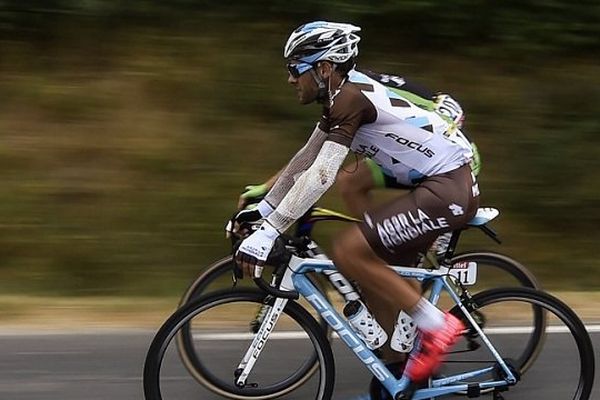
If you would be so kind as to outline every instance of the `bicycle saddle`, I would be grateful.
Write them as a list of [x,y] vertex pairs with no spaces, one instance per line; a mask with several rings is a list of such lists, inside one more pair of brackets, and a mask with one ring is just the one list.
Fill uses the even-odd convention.
[[484,225],[498,216],[500,212],[496,209],[491,207],[483,207],[478,209],[475,216],[468,223],[469,226],[479,226]]

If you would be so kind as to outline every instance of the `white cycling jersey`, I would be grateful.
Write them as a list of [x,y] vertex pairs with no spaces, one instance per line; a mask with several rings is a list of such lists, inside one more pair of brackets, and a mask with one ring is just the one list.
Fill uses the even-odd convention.
[[328,139],[348,146],[356,153],[370,157],[389,175],[395,177],[398,182],[404,185],[414,185],[431,176],[451,171],[469,162],[473,156],[471,145],[460,131],[456,131],[448,137],[443,135],[449,130],[449,124],[438,114],[420,108],[402,96],[364,74],[354,70],[349,73],[347,81],[333,94],[329,113],[322,118],[319,127],[330,134]]

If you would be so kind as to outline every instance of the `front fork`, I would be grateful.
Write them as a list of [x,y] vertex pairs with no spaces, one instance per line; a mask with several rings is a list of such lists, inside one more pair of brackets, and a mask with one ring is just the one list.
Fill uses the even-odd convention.
[[276,298],[272,307],[265,303],[263,306],[267,308],[264,318],[251,344],[234,373],[236,387],[242,388],[248,385],[256,386],[256,384],[248,384],[247,379],[260,355],[268,339],[283,311],[287,303],[288,299]]
[[[326,270],[321,273],[326,276],[338,293],[343,296],[346,302],[360,299],[360,296],[357,292],[353,284],[348,280],[339,272],[335,270]],[[269,304],[263,304],[258,311],[254,320],[250,322],[251,333],[257,333],[265,318],[270,308]],[[313,240],[308,246],[310,250],[309,256],[318,259],[330,260],[323,252]]]

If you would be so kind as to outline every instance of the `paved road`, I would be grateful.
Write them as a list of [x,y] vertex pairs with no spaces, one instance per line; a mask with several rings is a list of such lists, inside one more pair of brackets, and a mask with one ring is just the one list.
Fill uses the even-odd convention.
[[[126,400],[143,399],[141,373],[145,354],[153,333],[145,331],[108,331],[91,333],[63,334],[0,333],[0,399],[9,400]],[[567,399],[559,395],[563,385],[560,379],[566,379],[569,368],[561,348],[561,334],[554,334],[547,344],[549,350],[540,363],[541,367],[527,376],[527,385],[511,391],[505,395],[506,399]],[[351,399],[363,392],[368,380],[365,370],[350,352],[335,341],[337,375],[335,399]],[[200,390],[186,378],[187,374],[177,365],[168,374],[165,385],[172,388],[175,399],[214,399],[218,397]],[[591,334],[596,347],[600,349],[600,333]],[[296,354],[289,343],[280,354]],[[595,387],[592,398],[600,398],[599,382]],[[285,398],[304,398],[300,395]],[[173,365],[178,364],[172,354]],[[273,369],[277,369],[276,360]],[[599,376],[596,372],[596,382]]]

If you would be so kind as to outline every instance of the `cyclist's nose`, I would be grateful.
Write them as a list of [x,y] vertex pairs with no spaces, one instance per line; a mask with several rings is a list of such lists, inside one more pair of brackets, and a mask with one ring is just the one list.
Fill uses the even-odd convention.
[[287,81],[288,83],[293,85],[296,84],[298,80],[292,76],[292,75],[288,73],[288,77]]

